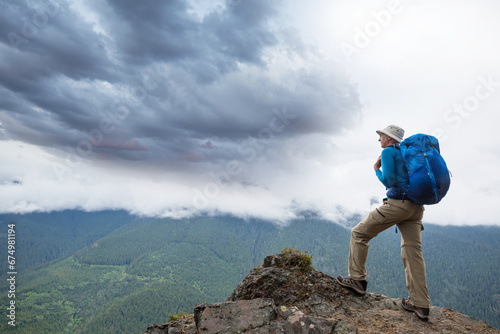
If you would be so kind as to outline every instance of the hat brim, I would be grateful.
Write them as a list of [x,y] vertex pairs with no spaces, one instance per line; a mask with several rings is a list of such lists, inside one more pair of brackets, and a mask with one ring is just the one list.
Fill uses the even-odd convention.
[[380,135],[383,134],[384,134],[392,138],[398,142],[399,144],[402,140],[389,133],[385,132],[382,130],[376,130],[376,133]]

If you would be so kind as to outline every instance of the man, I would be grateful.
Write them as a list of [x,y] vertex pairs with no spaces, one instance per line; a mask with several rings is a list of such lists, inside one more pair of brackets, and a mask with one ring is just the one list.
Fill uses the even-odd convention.
[[351,289],[360,294],[365,294],[367,286],[365,265],[368,253],[369,241],[383,231],[396,224],[401,233],[401,257],[404,265],[406,277],[406,285],[411,299],[403,298],[402,306],[406,311],[415,312],[420,319],[427,320],[429,315],[429,299],[427,290],[425,266],[421,248],[421,230],[423,230],[422,222],[424,207],[416,204],[405,198],[405,191],[408,185],[408,174],[403,162],[399,148],[399,143],[403,140],[404,130],[396,125],[390,125],[382,130],[376,131],[380,136],[379,141],[383,149],[381,155],[375,163],[374,168],[377,177],[387,189],[387,197],[383,201],[383,205],[373,211],[352,229],[348,262],[350,278],[338,276],[337,280],[340,285]]

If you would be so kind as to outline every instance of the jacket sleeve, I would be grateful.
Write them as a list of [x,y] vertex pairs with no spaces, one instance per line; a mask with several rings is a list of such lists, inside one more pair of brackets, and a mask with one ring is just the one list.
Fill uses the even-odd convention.
[[382,170],[379,169],[375,171],[378,178],[386,188],[390,188],[396,185],[396,176],[395,161],[393,151],[391,148],[387,148],[382,151],[381,158],[381,165]]

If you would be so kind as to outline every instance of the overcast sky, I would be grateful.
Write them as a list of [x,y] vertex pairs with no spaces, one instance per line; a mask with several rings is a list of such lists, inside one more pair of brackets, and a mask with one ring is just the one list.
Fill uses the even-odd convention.
[[404,128],[407,136],[417,133],[433,134],[440,139],[442,153],[453,175],[450,191],[440,204],[426,207],[424,221],[440,224],[500,224],[500,140],[498,135],[500,120],[500,3],[495,0],[463,1],[458,0],[312,1],[227,0],[109,1],[94,0],[24,1],[3,1],[0,22],[0,212],[24,212],[69,209],[124,209],[136,214],[177,217],[208,213],[229,213],[242,217],[254,217],[283,222],[312,211],[327,219],[341,222],[355,213],[365,214],[379,204],[386,190],[376,177],[372,167],[381,150],[375,130],[394,124]]

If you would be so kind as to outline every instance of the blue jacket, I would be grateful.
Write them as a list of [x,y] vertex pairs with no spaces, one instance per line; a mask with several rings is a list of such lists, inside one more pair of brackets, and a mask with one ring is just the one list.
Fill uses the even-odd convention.
[[402,159],[401,153],[399,149],[393,146],[389,146],[382,150],[381,159],[382,170],[376,170],[376,174],[378,178],[387,189],[387,197],[394,199],[404,199],[404,196],[409,184],[409,179],[407,170]]

